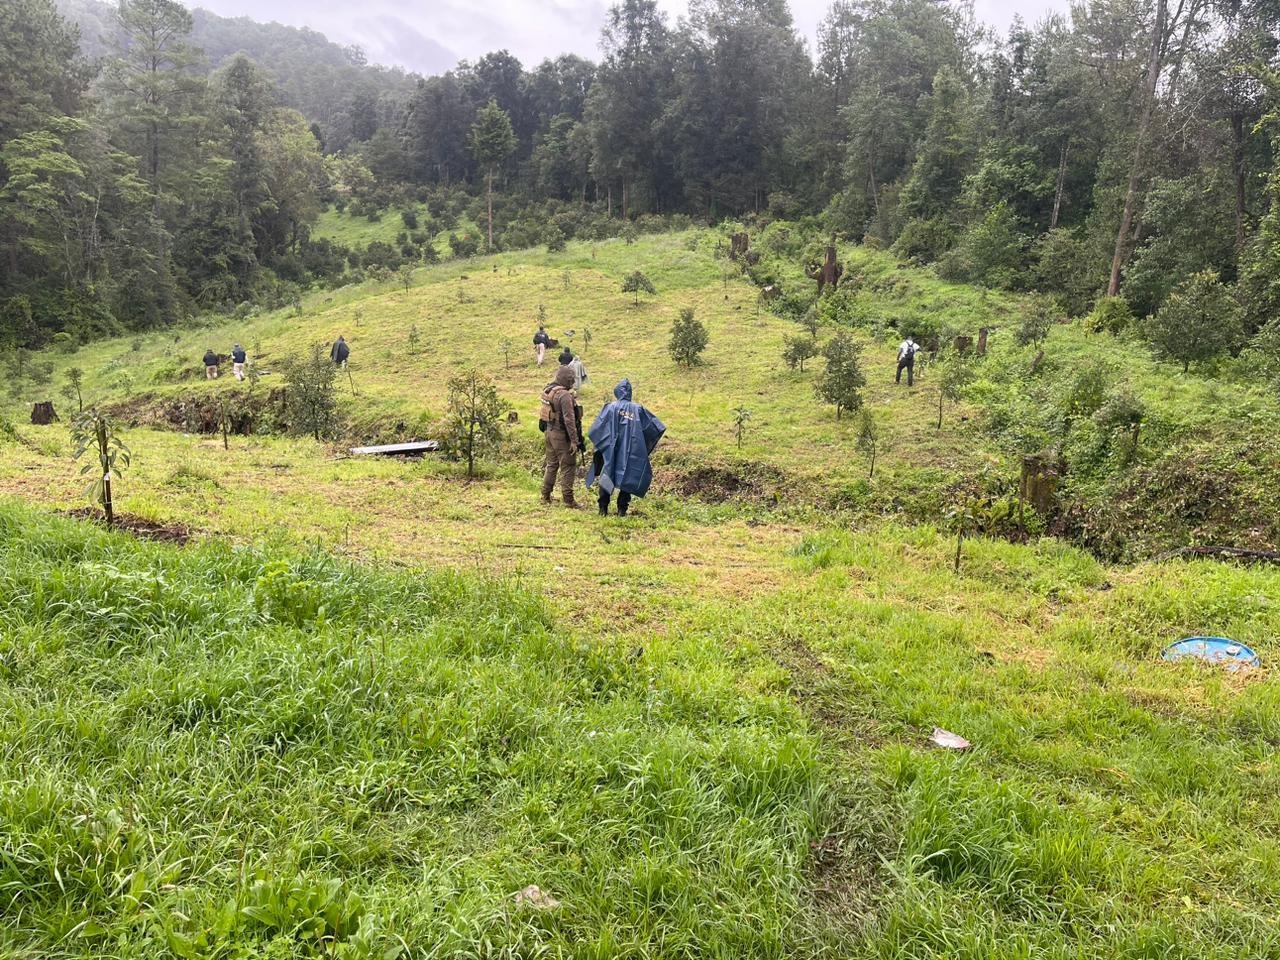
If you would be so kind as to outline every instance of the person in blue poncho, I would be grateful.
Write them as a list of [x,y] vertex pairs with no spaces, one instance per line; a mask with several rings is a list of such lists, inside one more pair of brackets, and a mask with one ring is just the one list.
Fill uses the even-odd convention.
[[594,448],[593,460],[586,479],[588,488],[599,483],[598,503],[600,516],[606,515],[613,492],[618,491],[617,510],[619,516],[626,516],[633,496],[643,497],[648,491],[652,478],[650,456],[666,430],[665,425],[644,407],[632,400],[632,385],[625,379],[614,388],[615,400],[606,404],[591,426],[588,434]]

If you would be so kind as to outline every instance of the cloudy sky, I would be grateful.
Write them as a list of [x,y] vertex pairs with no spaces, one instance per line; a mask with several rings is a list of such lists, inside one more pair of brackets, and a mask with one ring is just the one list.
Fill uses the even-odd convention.
[[[569,51],[596,59],[599,32],[611,0],[420,0],[363,0],[354,4],[351,0],[188,0],[189,6],[202,6],[223,16],[246,16],[316,29],[338,43],[359,43],[371,61],[430,73],[441,72],[462,59],[475,59],[487,52],[507,48],[530,67],[546,57]],[[1050,9],[1066,9],[1067,0],[974,0],[978,17],[1003,29],[1016,12],[1031,22]],[[790,0],[797,26],[812,44],[817,26],[830,0]],[[658,0],[673,20],[687,11],[687,0]]]

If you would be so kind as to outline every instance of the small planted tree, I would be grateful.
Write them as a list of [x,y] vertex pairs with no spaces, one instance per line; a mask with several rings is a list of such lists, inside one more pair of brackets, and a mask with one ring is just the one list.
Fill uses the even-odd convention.
[[421,346],[421,338],[419,330],[416,324],[412,324],[407,337],[407,346],[410,354],[419,354]]
[[566,250],[567,239],[563,231],[554,223],[549,223],[542,233],[542,241],[546,246],[549,253],[560,252]]
[[467,478],[473,478],[476,459],[496,448],[501,438],[501,423],[508,406],[499,398],[493,381],[472,368],[467,368],[448,381],[447,410],[444,433],[445,447],[454,456],[467,462]]
[[1203,271],[1190,276],[1171,293],[1155,315],[1149,318],[1144,325],[1143,332],[1157,354],[1162,357],[1182,364],[1183,373],[1187,372],[1191,363],[1208,361],[1237,348],[1243,339],[1242,314],[1233,292],[1221,283],[1215,271]]
[[820,318],[819,314],[815,306],[811,304],[799,318],[798,322],[808,333],[810,337],[816,338],[818,333]]
[[936,428],[940,430],[943,422],[944,402],[958,403],[961,398],[965,387],[972,381],[974,375],[973,364],[962,355],[954,354],[941,364],[937,395],[938,401]]
[[826,368],[814,386],[819,400],[835,405],[837,419],[841,418],[843,411],[857,411],[862,405],[861,389],[865,384],[865,378],[859,365],[860,346],[848,333],[840,332],[821,351],[827,362]]
[[1045,303],[1036,303],[1022,316],[1016,336],[1018,343],[1023,346],[1040,346],[1045,340],[1055,321],[1052,310]]
[[77,403],[78,411],[83,411],[82,389],[83,381],[83,371],[78,367],[70,367],[65,374],[65,394],[70,401],[73,396]]
[[408,264],[404,264],[397,270],[397,278],[407,294],[412,285],[414,271],[412,265]]
[[656,294],[656,289],[650,280],[643,272],[636,270],[625,279],[622,289],[623,293],[633,293],[635,297],[635,306],[639,306],[639,295],[642,291],[651,295]]
[[784,345],[783,358],[790,369],[804,372],[804,365],[807,360],[819,355],[819,349],[815,338],[808,335],[793,338],[789,337],[784,338]]
[[953,506],[946,514],[949,527],[956,537],[956,551],[954,557],[953,568],[958,574],[961,564],[963,543],[967,533],[976,528],[978,521],[977,510],[978,506],[974,499],[966,495]]
[[504,338],[501,343],[501,347],[504,358],[504,369],[509,371],[510,365],[510,356],[513,348],[513,344],[510,338]]
[[81,469],[81,475],[91,474],[95,477],[88,491],[91,497],[102,504],[106,523],[109,529],[114,524],[112,477],[120,478],[122,469],[130,464],[131,453],[118,435],[114,426],[107,416],[94,409],[79,414],[72,423],[73,457],[78,460],[87,453],[91,453],[94,458]]
[[733,410],[737,446],[739,449],[742,447],[746,425],[752,418],[752,412],[744,406],[739,406]]
[[291,429],[298,434],[310,434],[318,441],[332,433],[338,423],[335,383],[337,368],[328,355],[323,344],[314,344],[309,357],[294,357],[285,360],[283,365],[286,403]]
[[672,327],[669,349],[670,355],[676,363],[687,368],[700,363],[700,355],[709,342],[709,334],[705,326],[695,317],[693,308],[683,308]]
[[585,353],[588,348],[589,350],[592,340],[592,333],[589,327],[584,327],[583,332],[583,352]]
[[864,407],[860,412],[858,422],[857,446],[860,451],[869,458],[869,467],[868,480],[873,479],[880,440],[879,430],[874,417],[870,410]]

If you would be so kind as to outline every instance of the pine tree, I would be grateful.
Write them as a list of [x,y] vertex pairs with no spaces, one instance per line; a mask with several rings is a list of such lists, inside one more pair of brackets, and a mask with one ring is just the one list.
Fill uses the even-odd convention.
[[476,161],[486,172],[486,186],[488,213],[488,252],[493,251],[493,181],[498,168],[508,159],[515,150],[516,142],[509,115],[497,105],[497,101],[492,99],[478,113],[470,133],[471,150]]

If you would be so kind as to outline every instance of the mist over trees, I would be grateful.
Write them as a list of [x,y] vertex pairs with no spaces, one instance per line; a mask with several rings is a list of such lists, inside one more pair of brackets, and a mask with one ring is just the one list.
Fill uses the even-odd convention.
[[[543,243],[549,224],[567,239],[617,235],[625,222],[677,215],[700,219],[813,217],[812,228],[891,248],[902,258],[932,264],[946,279],[1049,294],[1069,316],[1087,313],[1108,290],[1126,299],[1136,316],[1156,316],[1172,293],[1200,274],[1215,274],[1249,338],[1274,320],[1280,299],[1277,36],[1280,0],[1090,0],[1033,25],[1018,21],[1001,37],[975,19],[969,4],[928,0],[834,0],[820,29],[816,51],[806,50],[784,0],[692,0],[688,17],[672,22],[652,0],[622,0],[608,13],[597,64],[569,54],[529,67],[500,50],[431,78],[380,68],[313,32],[189,12],[171,0],[125,0],[118,8],[88,1],[8,0],[0,19],[0,339],[35,346],[60,332],[81,340],[113,331],[167,325],[195,312],[277,300],[281,285],[335,284],[437,255],[431,237],[453,233],[458,251],[471,249],[463,220],[486,229],[491,198],[495,248]],[[310,235],[326,205],[373,217],[407,215],[401,241],[351,251]]]

